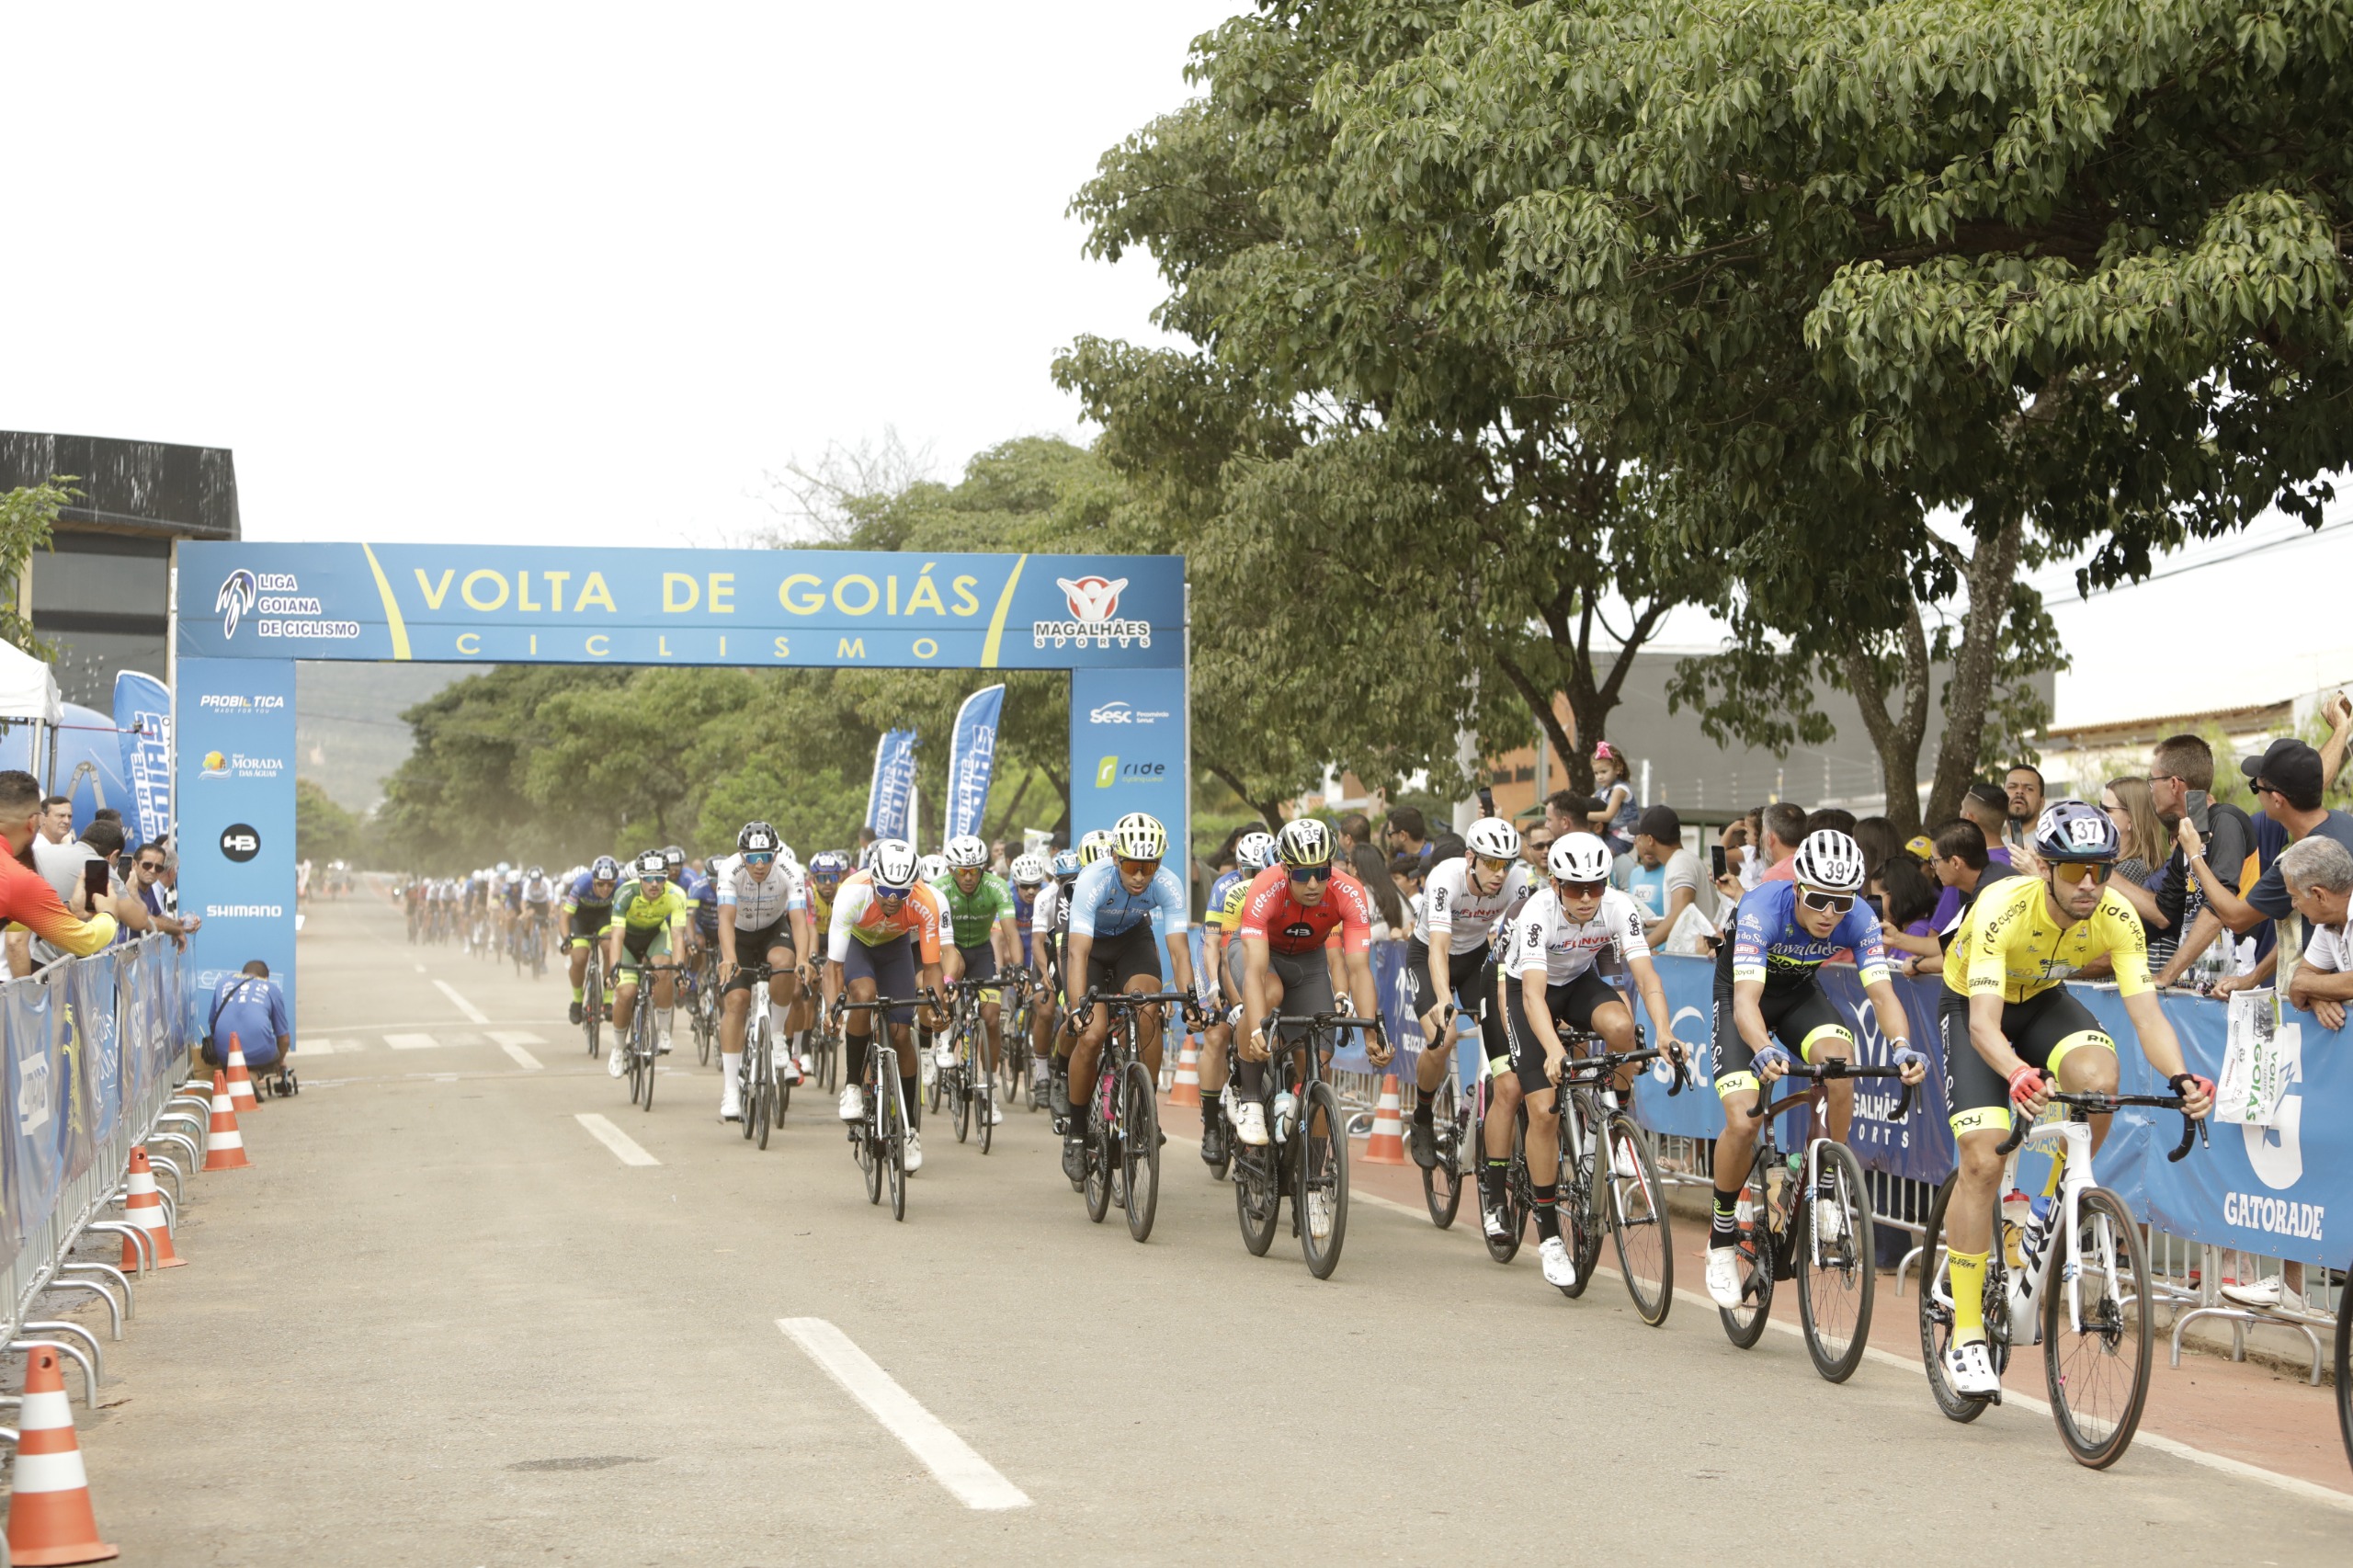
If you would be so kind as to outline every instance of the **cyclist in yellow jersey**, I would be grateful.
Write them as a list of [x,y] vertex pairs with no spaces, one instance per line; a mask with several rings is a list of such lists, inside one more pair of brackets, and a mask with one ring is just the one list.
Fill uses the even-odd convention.
[[[2144,933],[2136,914],[2107,883],[2119,854],[2119,834],[2106,813],[2078,800],[2062,800],[2043,810],[2032,838],[2040,874],[1995,881],[1975,901],[1947,955],[1940,1013],[1950,1119],[1959,1147],[1959,1169],[1947,1212],[1948,1254],[1955,1313],[1953,1341],[1945,1353],[1945,1373],[1958,1393],[1982,1397],[1998,1392],[1983,1320],[1983,1281],[1992,1242],[1991,1217],[2005,1161],[1998,1150],[2017,1113],[2034,1118],[2047,1102],[2046,1073],[2069,1093],[2114,1093],[2120,1081],[2116,1048],[2090,1010],[2062,983],[2098,955],[2109,957],[2120,997],[2147,1061],[2185,1097],[2185,1113],[2201,1119],[2211,1107],[2213,1084],[2186,1072],[2181,1047],[2150,983]],[[2094,1149],[2105,1139],[2109,1118],[2093,1118]]]
[[[683,948],[689,913],[684,892],[671,881],[661,852],[656,849],[641,856],[634,864],[635,880],[622,884],[615,895],[606,932],[608,971],[615,981],[613,1017],[617,1029],[625,1037],[638,995],[639,965],[654,959],[666,960]],[[657,1054],[670,1051],[675,973],[665,971],[656,974],[653,987],[657,1026]],[[627,1069],[626,1053],[617,1050],[608,1052],[608,1073],[617,1078]]]

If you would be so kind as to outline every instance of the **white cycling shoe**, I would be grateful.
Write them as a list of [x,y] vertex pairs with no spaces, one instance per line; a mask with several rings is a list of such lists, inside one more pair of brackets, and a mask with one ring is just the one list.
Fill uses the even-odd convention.
[[1815,1234],[1826,1244],[1836,1244],[1846,1240],[1847,1229],[1844,1206],[1836,1199],[1816,1197],[1813,1213]]
[[954,1068],[958,1063],[958,1055],[953,1046],[944,1045],[936,1049],[934,1055],[936,1068],[943,1070]]
[[668,1031],[661,1031],[657,1038],[657,1055],[672,1053],[672,1037]]
[[1621,1140],[1613,1140],[1611,1153],[1612,1168],[1618,1178],[1632,1180],[1640,1176],[1640,1168],[1632,1145]]
[[1949,1345],[1943,1354],[1944,1373],[1956,1392],[1968,1397],[1990,1397],[2000,1391],[1999,1379],[1993,1368],[1986,1345],[1983,1340]]
[[1231,1115],[1236,1138],[1240,1142],[1256,1147],[1264,1147],[1270,1143],[1263,1106],[1256,1101],[1246,1099],[1233,1108]]
[[617,1039],[606,1043],[608,1075],[615,1078],[622,1077],[627,1069],[627,1049],[624,1042]]
[[1319,1244],[1328,1241],[1333,1231],[1336,1210],[1335,1195],[1328,1191],[1317,1189],[1308,1193],[1307,1223],[1310,1235]]
[[1736,1310],[1743,1304],[1738,1250],[1733,1247],[1712,1247],[1708,1250],[1705,1275],[1707,1290],[1711,1300],[1721,1310]]
[[919,1133],[909,1128],[904,1136],[904,1168],[909,1176],[916,1173],[922,1168],[923,1157]]
[[1556,1236],[1541,1240],[1539,1249],[1539,1257],[1544,1278],[1548,1284],[1563,1290],[1572,1289],[1577,1282],[1577,1274],[1574,1261],[1568,1251],[1563,1238]]
[[839,1096],[838,1110],[839,1119],[846,1122],[855,1122],[862,1119],[866,1113],[866,1104],[862,1085],[854,1084],[844,1086]]
[[720,1116],[722,1122],[740,1122],[742,1116],[742,1100],[735,1076],[732,1074],[722,1074],[722,1095]]
[[779,1079],[789,1086],[797,1085],[802,1082],[805,1075],[803,1068],[792,1053],[786,1052],[778,1059]]
[[987,1107],[990,1126],[1003,1125],[1005,1118],[1002,1107],[992,1100]]

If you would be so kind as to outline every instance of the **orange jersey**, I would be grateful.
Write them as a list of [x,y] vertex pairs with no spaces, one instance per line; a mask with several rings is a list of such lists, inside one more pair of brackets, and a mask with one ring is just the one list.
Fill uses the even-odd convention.
[[114,940],[118,928],[114,916],[101,912],[86,922],[71,914],[49,881],[14,858],[14,847],[0,837],[0,918],[24,926],[36,936],[68,953],[83,957],[99,950]]
[[936,892],[928,886],[918,882],[894,910],[888,910],[877,900],[874,879],[870,871],[858,871],[843,881],[833,903],[827,956],[835,962],[846,960],[852,937],[870,947],[912,934],[915,938],[920,963],[928,966],[939,963],[941,914]]

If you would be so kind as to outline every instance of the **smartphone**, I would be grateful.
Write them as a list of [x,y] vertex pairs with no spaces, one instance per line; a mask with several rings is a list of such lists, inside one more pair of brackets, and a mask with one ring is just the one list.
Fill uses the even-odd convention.
[[2191,790],[2187,792],[2187,814],[2200,835],[2211,835],[2211,794],[2204,790]]
[[1710,855],[1712,876],[1719,881],[1728,874],[1726,849],[1721,843],[1710,846]]
[[84,881],[85,890],[92,898],[105,897],[110,890],[110,869],[108,862],[101,858],[94,858],[85,862],[84,868]]

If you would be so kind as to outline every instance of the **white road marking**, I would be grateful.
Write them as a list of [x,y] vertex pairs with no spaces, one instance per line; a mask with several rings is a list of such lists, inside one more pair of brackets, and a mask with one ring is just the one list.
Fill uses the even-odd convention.
[[508,1056],[527,1070],[542,1070],[543,1064],[524,1048],[528,1045],[546,1043],[541,1037],[529,1031],[512,1030],[491,1030],[490,1037]]
[[624,1134],[603,1115],[592,1113],[576,1113],[574,1119],[627,1166],[655,1166],[662,1163]]
[[416,973],[424,973],[427,972],[427,967],[424,964],[418,963],[414,966]]
[[468,1000],[447,982],[437,979],[432,983],[470,1021],[479,1025],[490,1023],[489,1016]]
[[295,1054],[304,1056],[312,1056],[355,1052],[363,1049],[363,1041],[315,1039],[301,1039],[296,1041]]
[[411,1051],[440,1048],[442,1042],[434,1035],[419,1033],[396,1033],[384,1035],[385,1043],[392,1049],[397,1051]]
[[506,1041],[500,1041],[501,1049],[521,1067],[527,1070],[541,1070],[544,1065],[521,1045]]
[[830,1321],[819,1318],[779,1318],[777,1325],[929,1470],[958,1500],[976,1510],[1003,1510],[1029,1506],[1031,1500],[920,1403]]

